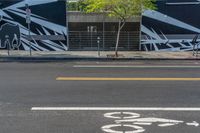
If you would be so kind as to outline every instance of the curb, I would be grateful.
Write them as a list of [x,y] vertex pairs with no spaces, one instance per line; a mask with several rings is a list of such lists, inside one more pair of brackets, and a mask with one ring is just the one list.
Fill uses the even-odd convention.
[[179,61],[183,60],[181,61],[188,60],[200,60],[200,58],[137,58],[139,57],[133,58],[113,58],[99,57],[101,58],[95,57],[17,57],[15,56],[9,57],[5,56],[7,57],[0,57],[0,62],[57,62],[74,61],[128,61],[139,60],[137,61],[142,60],[172,60],[176,61],[181,60]]

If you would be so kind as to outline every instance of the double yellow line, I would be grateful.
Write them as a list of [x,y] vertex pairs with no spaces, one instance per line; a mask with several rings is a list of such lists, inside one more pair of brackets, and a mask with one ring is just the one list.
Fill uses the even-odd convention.
[[129,77],[124,78],[120,78],[104,77],[57,77],[56,80],[61,81],[200,81],[200,78],[127,78]]

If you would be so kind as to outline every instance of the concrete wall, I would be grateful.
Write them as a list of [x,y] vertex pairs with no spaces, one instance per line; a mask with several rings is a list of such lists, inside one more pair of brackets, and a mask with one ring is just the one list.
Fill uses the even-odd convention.
[[[71,11],[67,13],[68,15],[68,22],[86,22],[90,23],[97,22],[118,22],[118,19],[112,18],[109,17],[102,13],[103,14],[99,13],[92,13],[88,14],[80,12]],[[134,17],[126,21],[129,22],[140,22],[141,18],[142,17],[137,16],[139,17]]]

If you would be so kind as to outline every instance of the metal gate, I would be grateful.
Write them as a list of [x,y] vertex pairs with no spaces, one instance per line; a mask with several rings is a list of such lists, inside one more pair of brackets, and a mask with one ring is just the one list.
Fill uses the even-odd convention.
[[[115,49],[116,40],[117,34],[117,32],[95,32],[73,31],[75,32],[71,31],[69,33],[69,49],[73,51],[73,50],[82,51],[94,51],[98,50],[97,38],[100,37],[100,50],[109,51],[111,51]],[[121,32],[120,36],[119,45],[119,50],[124,51],[135,51],[139,50],[139,44],[140,44],[139,40],[140,35],[139,31],[134,31],[136,32]]]

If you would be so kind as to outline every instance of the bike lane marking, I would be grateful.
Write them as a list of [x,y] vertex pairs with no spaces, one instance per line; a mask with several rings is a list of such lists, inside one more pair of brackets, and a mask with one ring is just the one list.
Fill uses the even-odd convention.
[[[115,124],[111,124],[105,125],[101,127],[102,131],[106,132],[107,133],[142,133],[146,131],[147,130],[146,128],[147,126],[156,125],[161,128],[169,127],[177,125],[183,125],[188,126],[199,127],[199,123],[195,121],[191,122],[186,122],[182,120],[177,120],[165,118],[149,117],[142,117],[141,114],[130,112],[110,112],[104,114],[104,117],[109,119],[113,119],[113,123]],[[124,127],[128,127],[130,129],[126,131],[122,130]]]
[[[167,118],[158,117],[152,116],[154,117],[145,117],[138,113],[132,112],[133,111],[151,111],[172,112],[200,112],[200,108],[196,107],[187,107],[189,108],[183,107],[133,107],[33,107],[32,106],[31,111],[105,111],[108,113],[103,114],[103,117],[114,121],[109,124],[105,125],[103,125],[99,127],[103,132],[108,133],[142,133],[148,130],[147,126],[148,127],[152,126],[153,125],[162,128],[168,127],[172,127],[176,125],[181,125],[188,126],[193,128],[197,128],[200,126],[199,125],[198,121],[188,121],[171,119]],[[125,132],[124,128],[125,129],[127,130]]]

